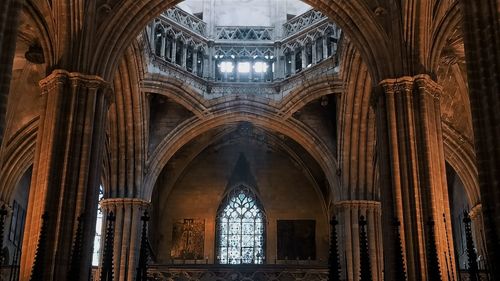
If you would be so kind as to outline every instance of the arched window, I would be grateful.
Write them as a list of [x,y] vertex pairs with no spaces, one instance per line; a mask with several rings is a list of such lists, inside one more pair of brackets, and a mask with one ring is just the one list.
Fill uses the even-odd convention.
[[[92,260],[92,265],[94,266],[98,266],[99,264],[100,257],[101,253],[101,248],[102,228],[103,214],[100,205],[98,205],[97,213],[96,226],[96,231],[94,239],[93,251]],[[98,199],[100,202],[103,198],[103,189],[102,185],[100,185],[99,190],[99,195]]]
[[241,185],[229,191],[219,208],[217,215],[217,261],[221,264],[263,264],[265,259],[265,215],[260,203],[254,191],[248,187]]

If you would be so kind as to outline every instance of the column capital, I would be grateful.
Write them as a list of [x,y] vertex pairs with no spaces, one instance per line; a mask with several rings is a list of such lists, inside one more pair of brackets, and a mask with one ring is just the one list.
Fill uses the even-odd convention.
[[108,106],[112,101],[112,91],[111,84],[98,75],[91,75],[85,74],[78,72],[71,72],[61,69],[55,69],[46,77],[39,82],[39,85],[42,90],[41,93],[43,95],[69,82],[69,85],[74,88],[85,88],[90,90],[90,92],[101,91],[105,96]]
[[481,216],[482,209],[482,205],[480,202],[470,209],[472,210],[469,211],[469,215],[471,219],[475,219],[476,217]]
[[362,208],[379,210],[381,206],[381,202],[380,201],[368,200],[347,200],[343,201],[335,202],[334,205],[336,209],[360,209]]
[[393,78],[389,79],[385,79],[380,82],[378,84],[382,89],[385,94],[392,94],[402,92],[409,92],[412,90],[413,86],[414,79],[412,77],[408,76],[404,76],[402,77],[393,79]]
[[64,82],[68,80],[72,82],[72,84],[79,85],[84,85],[88,87],[97,89],[102,88],[110,88],[110,83],[106,81],[101,77],[96,75],[90,75],[77,72],[71,72],[61,69],[55,69],[46,77],[39,82],[40,87],[43,89],[50,87],[53,83],[60,83]]
[[143,199],[137,198],[106,198],[102,200],[99,203],[103,209],[110,210],[119,207],[131,207],[148,208],[150,204],[150,202]]
[[443,90],[442,86],[441,86],[428,75],[426,74],[422,74],[414,76],[415,86],[419,91],[419,92],[426,93],[430,95],[435,99],[439,99],[441,94]]
[[442,91],[442,87],[427,74],[420,74],[413,76],[404,76],[399,78],[395,78],[385,79],[378,83],[379,86],[385,94],[406,93],[410,93],[415,89],[420,92],[430,94],[433,98],[439,99],[440,94]]

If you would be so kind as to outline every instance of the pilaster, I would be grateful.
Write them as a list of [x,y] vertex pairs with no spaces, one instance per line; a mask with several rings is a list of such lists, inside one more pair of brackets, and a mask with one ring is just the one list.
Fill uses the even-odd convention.
[[302,70],[305,70],[307,66],[307,57],[306,52],[307,52],[305,43],[301,48],[302,48],[301,54],[302,66]]
[[174,65],[176,63],[177,51],[177,39],[174,39],[172,43],[172,54],[171,61]]
[[19,22],[19,15],[23,6],[23,1],[19,0],[4,0],[0,5],[0,143],[1,145],[4,134],[5,124],[5,118],[7,106],[7,100],[10,88],[10,84],[12,75],[12,69],[16,46],[16,41]]
[[[69,269],[72,244],[78,224],[77,218],[83,214],[83,230],[82,253],[91,253],[95,230],[96,211],[104,140],[105,119],[110,101],[109,84],[100,77],[61,70],[54,70],[51,74],[40,82],[42,93],[42,106],[38,132],[32,180],[30,191],[23,243],[20,280],[29,280],[40,231],[42,214],[47,213],[47,241],[43,250],[44,275],[40,278],[44,280],[65,280]],[[88,255],[81,260],[78,267],[82,270],[76,280],[87,280],[92,256]]]
[[274,74],[273,81],[283,79],[284,75],[284,57],[282,52],[281,43],[277,42],[274,45],[274,57],[275,63],[274,61],[275,69]]
[[480,269],[484,269],[487,265],[487,259],[488,255],[486,247],[486,243],[484,229],[484,223],[482,209],[482,204],[477,204],[469,211],[469,215],[472,222],[472,232],[476,249],[477,249],[478,260],[478,264]]
[[323,50],[322,48],[323,52],[323,59],[326,59],[328,56],[328,49],[327,40],[327,36],[325,36],[322,38]]
[[479,175],[478,179],[481,195],[482,212],[484,225],[484,232],[488,256],[490,272],[493,280],[500,280],[500,266],[496,265],[500,258],[500,181],[498,176],[500,171],[500,113],[500,0],[485,0],[479,1],[459,0],[463,17],[463,29],[467,69],[468,91],[471,108],[477,164]]
[[312,50],[311,48],[312,54],[312,60],[311,64],[313,65],[317,63],[318,62],[317,59],[317,48],[316,41],[315,39],[312,43]]
[[341,247],[341,265],[345,260],[346,264],[341,266],[343,274],[345,280],[360,281],[360,243],[359,239],[360,233],[359,220],[360,216],[364,216],[367,221],[368,244],[370,257],[372,280],[382,280],[383,263],[381,227],[381,205],[379,201],[361,200],[349,200],[335,203],[336,215],[340,228],[339,234]]
[[[394,230],[393,221],[400,222],[399,233],[408,280],[429,280],[428,269],[439,267],[442,280],[455,280],[455,265],[447,185],[445,175],[444,151],[442,142],[441,119],[439,100],[441,87],[427,75],[418,75],[413,77],[403,77],[396,79],[388,79],[381,82],[377,108],[378,122],[377,126],[379,141],[381,191],[383,206],[384,253],[385,258],[386,280],[398,280],[396,267],[398,263],[399,240]],[[433,260],[427,258],[428,249],[435,249],[438,254],[438,265],[428,263]],[[430,232],[435,234],[435,244],[428,236]]]
[[183,69],[187,69],[187,45],[186,43],[182,45],[182,62],[181,66]]
[[142,223],[140,219],[144,211],[149,207],[150,203],[144,200],[136,198],[105,198],[100,203],[104,213],[114,212],[116,219],[114,241],[114,281],[134,281],[140,252],[141,229]]
[[193,50],[193,54],[192,67],[192,73],[195,75],[197,75],[198,57],[198,52],[195,50]]

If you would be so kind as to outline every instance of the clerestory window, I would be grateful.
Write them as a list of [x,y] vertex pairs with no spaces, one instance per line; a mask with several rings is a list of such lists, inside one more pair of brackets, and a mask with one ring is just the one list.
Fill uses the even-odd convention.
[[255,193],[251,188],[241,185],[231,190],[223,201],[217,214],[217,261],[221,264],[263,264],[265,259],[265,215],[260,203]]

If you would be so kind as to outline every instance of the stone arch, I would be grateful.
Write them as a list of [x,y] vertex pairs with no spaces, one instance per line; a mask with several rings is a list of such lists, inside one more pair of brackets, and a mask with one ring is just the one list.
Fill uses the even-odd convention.
[[217,127],[242,121],[252,122],[255,126],[276,131],[294,139],[316,160],[324,172],[331,188],[333,197],[341,195],[335,174],[337,164],[330,149],[312,132],[297,122],[291,121],[284,121],[269,114],[261,113],[256,115],[255,110],[240,110],[236,112],[230,109],[228,111],[219,113],[211,118],[203,120],[199,120],[192,118],[180,125],[163,140],[153,154],[154,158],[150,159],[148,172],[145,176],[143,199],[149,200],[156,181],[163,168],[176,151],[193,139],[205,132]]
[[29,122],[14,135],[4,149],[3,154],[3,163],[2,168],[0,171],[0,177],[2,180],[0,183],[0,200],[4,202],[10,202],[13,194],[14,194],[16,185],[24,174],[30,167],[33,163],[36,143],[39,117],[37,117]]
[[283,100],[279,102],[278,108],[280,108],[279,115],[289,118],[292,114],[310,102],[325,95],[334,94],[340,94],[344,89],[344,83],[335,75],[321,77],[312,81],[302,81],[302,84],[287,95]]
[[472,207],[480,203],[481,202],[478,178],[478,169],[477,171],[474,149],[472,145],[462,137],[450,126],[443,122],[443,139],[445,159],[448,164],[453,168],[463,183],[467,194],[468,199]]
[[350,42],[346,40],[341,53],[343,59],[341,63],[341,79],[346,85],[340,99],[339,130],[341,132],[339,138],[339,150],[340,176],[341,186],[349,186],[349,193],[345,195],[345,200],[380,200],[379,195],[379,188],[377,184],[377,165],[375,148],[376,146],[375,113],[370,100],[372,95],[372,81],[366,65],[362,59],[359,53]]
[[430,54],[430,65],[431,69],[435,70],[439,64],[439,60],[443,49],[445,46],[448,39],[452,34],[456,28],[459,28],[462,20],[462,16],[460,12],[459,1],[454,1],[449,9],[448,9],[436,28],[435,32],[433,36],[432,44]]
[[[186,158],[186,161],[180,164],[176,161],[176,173],[167,175],[168,180],[165,184],[166,189],[162,191],[168,198],[176,182],[180,179],[184,172],[192,161],[210,145],[221,142],[224,137],[233,132],[238,127],[230,126],[214,134],[210,135],[210,138],[202,142],[197,143],[194,149],[190,150],[191,151]],[[268,145],[272,143],[288,154],[288,156],[296,162],[303,168],[307,178],[313,183],[313,187],[319,198],[322,198],[322,209],[326,215],[328,212],[328,206],[331,201],[327,193],[318,184],[317,179],[311,173],[311,167],[309,167],[301,156],[291,147],[280,140],[279,136],[267,133],[267,137],[265,139]],[[163,168],[159,178],[165,172]],[[182,150],[184,148],[180,148],[176,153]],[[166,209],[166,206],[162,207]]]
[[[29,22],[34,24],[35,30],[30,35],[29,33],[27,37],[35,37],[38,42],[41,46],[43,51],[44,58],[47,65],[54,65],[56,60],[55,55],[55,47],[53,44],[54,39],[53,36],[55,33],[55,28],[50,20],[52,12],[46,1],[40,1],[36,6],[31,4],[27,3],[23,6],[21,17],[25,16]],[[20,27],[18,29],[21,33],[18,37],[23,35],[25,38],[27,34],[23,34],[23,30],[27,30]]]
[[191,86],[185,87],[184,82],[176,78],[170,77],[163,79],[153,79],[147,78],[141,82],[141,91],[147,93],[157,93],[165,96],[173,100],[183,106],[197,116],[197,117],[202,118],[207,114],[207,108],[203,100],[199,94],[192,90]]

